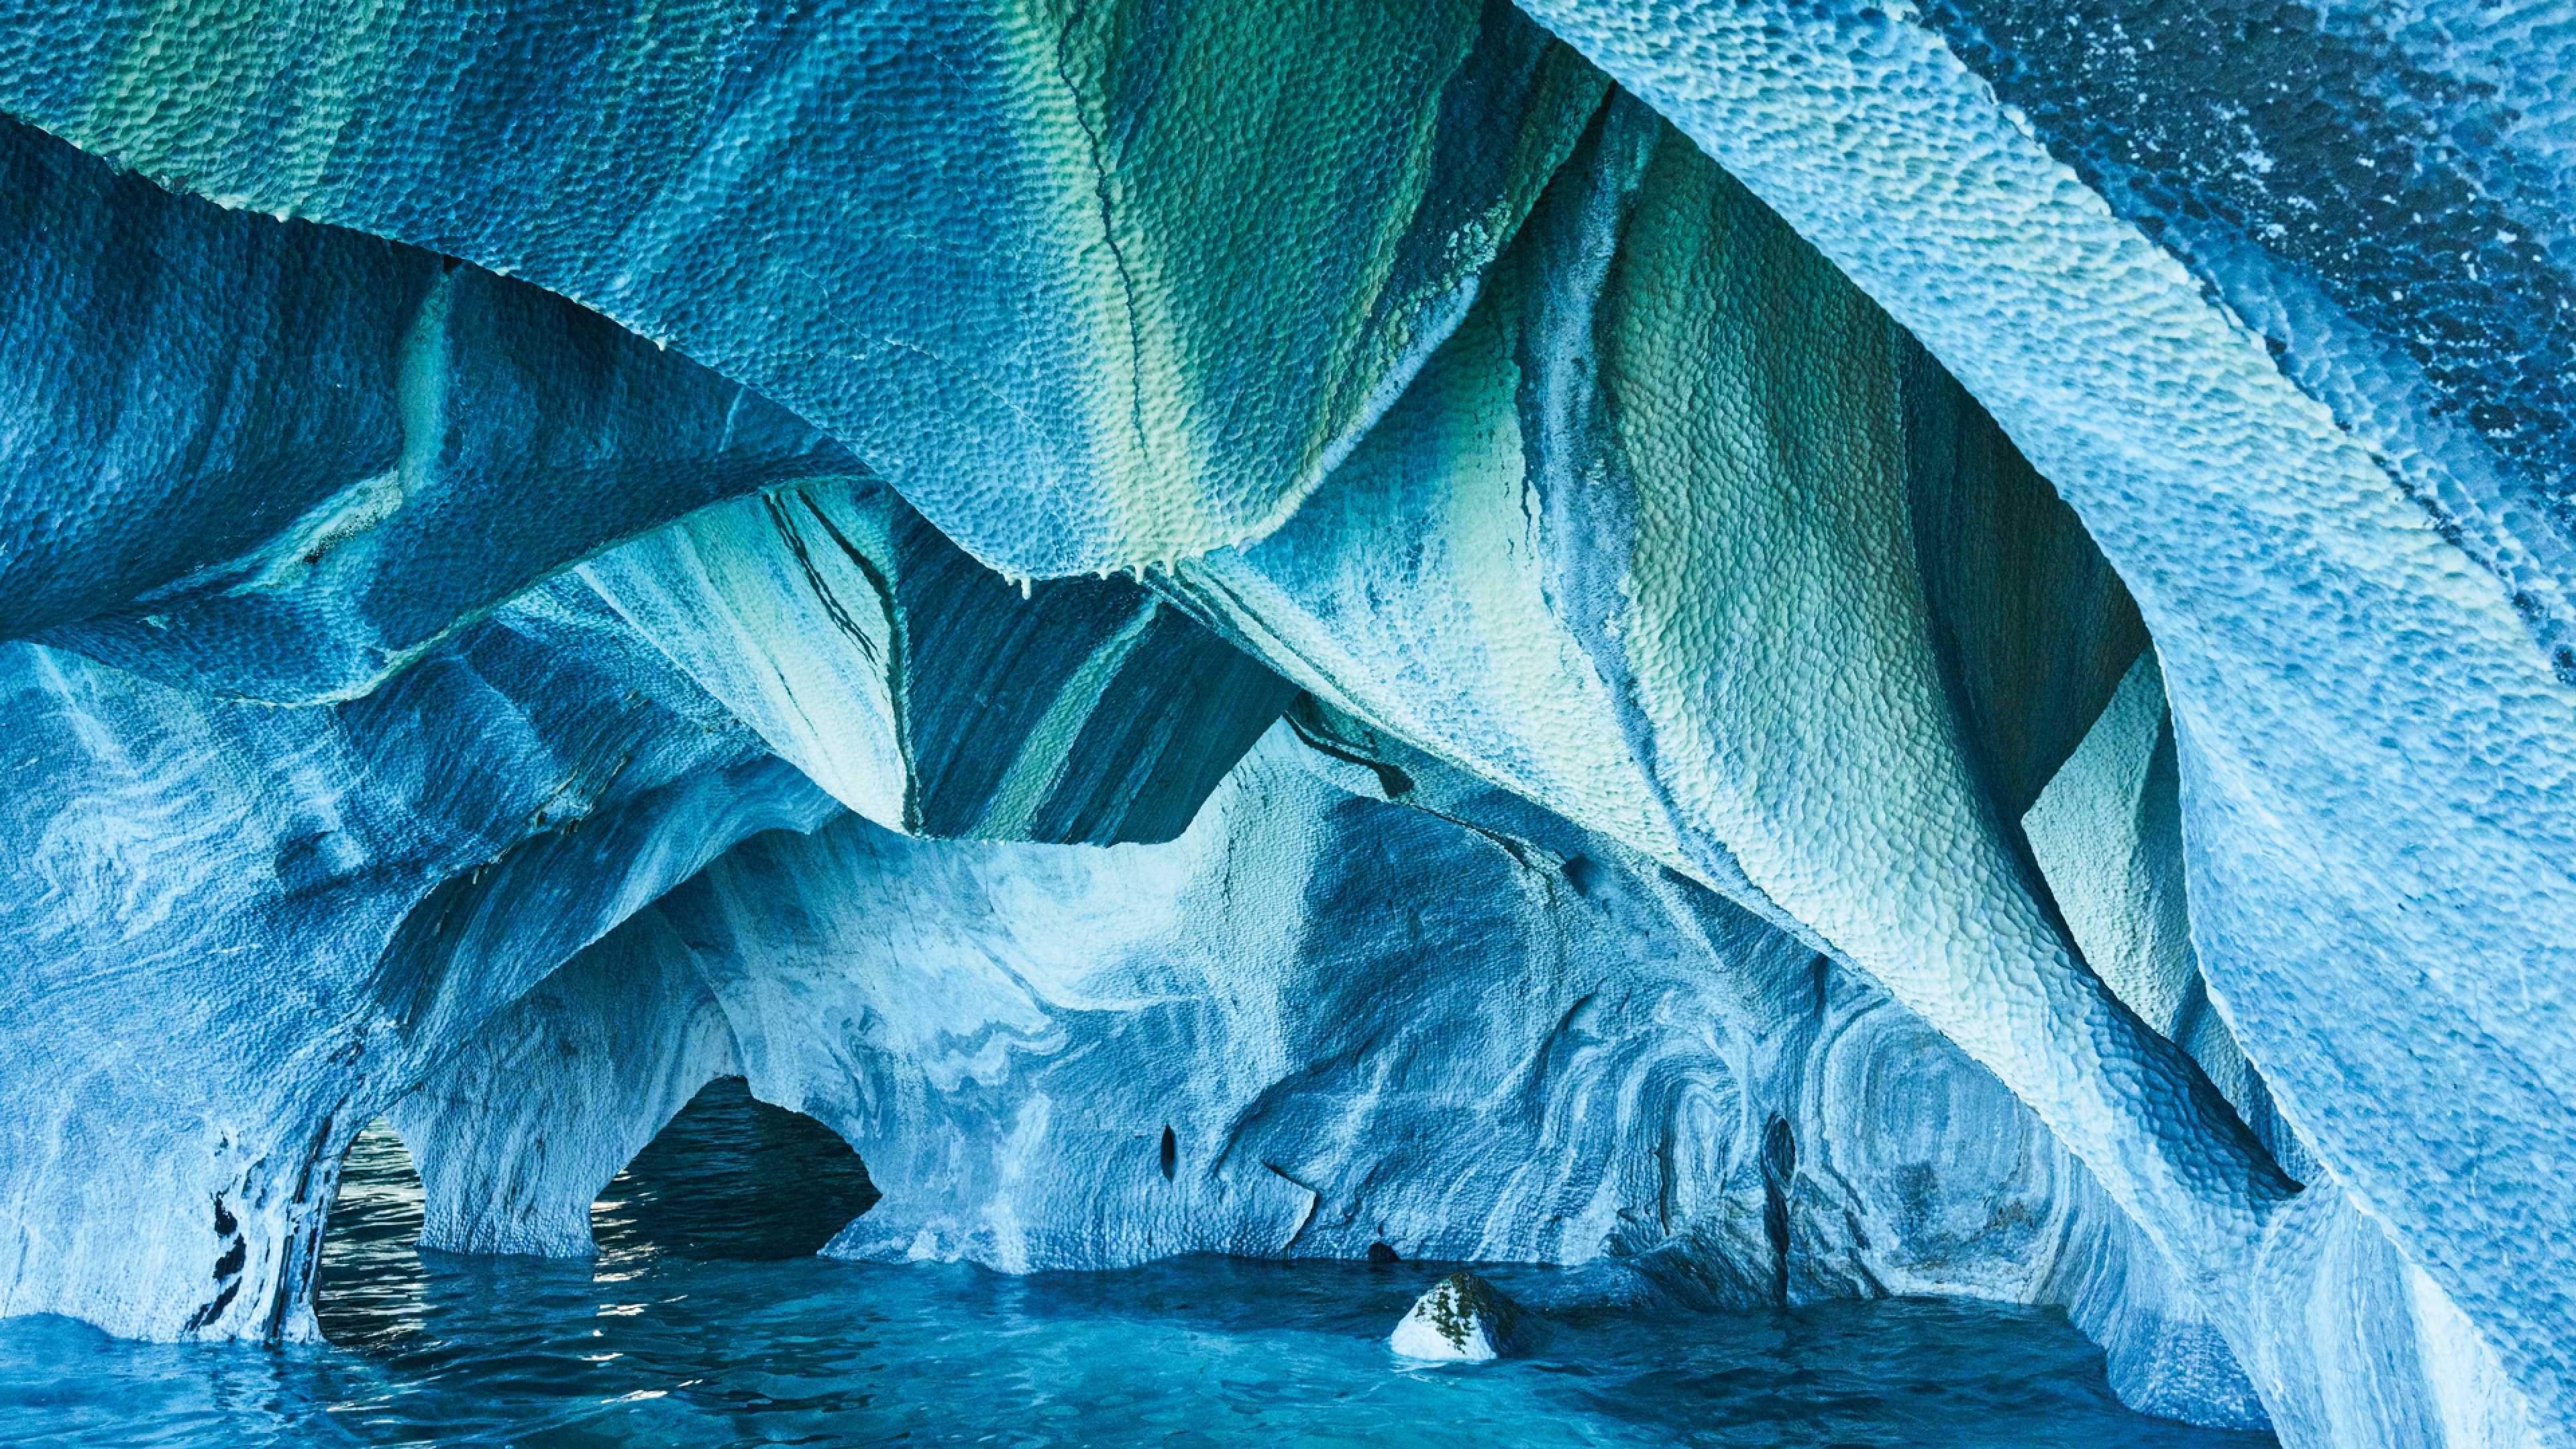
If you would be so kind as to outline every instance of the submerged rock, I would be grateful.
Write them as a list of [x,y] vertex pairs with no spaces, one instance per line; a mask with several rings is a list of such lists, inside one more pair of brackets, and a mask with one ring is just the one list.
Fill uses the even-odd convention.
[[1390,1346],[1399,1356],[1428,1361],[1487,1362],[1513,1352],[1521,1337],[1521,1310],[1506,1295],[1472,1272],[1458,1271],[1443,1279],[1419,1298],[1390,1336]]

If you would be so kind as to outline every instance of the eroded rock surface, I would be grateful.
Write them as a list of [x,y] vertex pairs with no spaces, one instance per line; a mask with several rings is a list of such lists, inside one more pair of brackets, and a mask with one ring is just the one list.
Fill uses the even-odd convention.
[[2567,520],[2567,19],[2548,7],[2079,4],[1352,0],[1287,10],[1195,0],[752,8],[281,1],[231,8],[28,0],[0,7],[0,270],[30,302],[0,319],[0,1097],[0,1312],[66,1312],[139,1337],[295,1335],[339,1150],[387,1109],[420,1152],[435,1241],[470,1250],[580,1252],[588,1198],[704,1080],[733,1073],[846,1136],[886,1194],[833,1251],[1075,1268],[1191,1251],[1550,1260],[1726,1304],[1921,1291],[2065,1304],[2134,1405],[2323,1446],[2576,1443],[2576,1040],[2566,942],[2576,938],[2576,535]]
[[968,1260],[1013,1272],[1122,1265],[1188,1252],[1361,1258],[1382,1242],[1406,1259],[1534,1261],[1598,1266],[1635,1290],[1732,1307],[1911,1292],[2063,1303],[2114,1345],[2122,1383],[2196,1383],[2202,1416],[2259,1417],[2222,1344],[2079,1165],[2003,1088],[1880,990],[1701,886],[1419,756],[1401,756],[1407,805],[1386,799],[1384,778],[1281,724],[1175,842],[1072,854],[1043,846],[908,840],[860,820],[748,842],[566,966],[393,1114],[428,1184],[433,1245],[567,1253],[587,1250],[587,1206],[617,1169],[704,1080],[740,1072],[763,1099],[815,1116],[857,1146],[885,1197],[831,1248],[858,1258]]

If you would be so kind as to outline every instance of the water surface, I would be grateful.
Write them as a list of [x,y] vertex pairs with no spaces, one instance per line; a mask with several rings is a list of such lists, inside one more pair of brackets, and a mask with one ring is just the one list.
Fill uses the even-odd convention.
[[[376,1128],[354,1149],[322,1286],[322,1318],[334,1345],[284,1349],[123,1344],[63,1319],[0,1322],[0,1440],[73,1446],[496,1444],[530,1446],[961,1445],[1857,1446],[1956,1449],[2248,1449],[2269,1439],[2202,1431],[2129,1413],[2107,1391],[2099,1353],[2055,1312],[1915,1300],[1746,1315],[1599,1309],[1552,1319],[1530,1357],[1476,1368],[1407,1368],[1388,1354],[1384,1335],[1437,1268],[1191,1259],[1113,1273],[1007,1277],[959,1267],[857,1265],[779,1253],[828,1233],[868,1191],[854,1164],[785,1163],[798,1144],[743,1101],[702,1103],[666,1143],[730,1149],[736,1179],[693,1165],[688,1150],[646,1156],[602,1197],[596,1262],[460,1258],[414,1251],[419,1195],[397,1142]],[[1535,1296],[1549,1287],[1545,1270],[1494,1269],[1495,1280]]]

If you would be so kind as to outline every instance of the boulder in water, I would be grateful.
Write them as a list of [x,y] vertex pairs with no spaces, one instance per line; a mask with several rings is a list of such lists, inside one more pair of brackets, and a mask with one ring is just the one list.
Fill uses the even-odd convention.
[[1420,1297],[1391,1335],[1390,1345],[1397,1354],[1419,1360],[1489,1362],[1512,1350],[1519,1336],[1520,1309],[1510,1299],[1477,1275],[1462,1271],[1449,1275]]

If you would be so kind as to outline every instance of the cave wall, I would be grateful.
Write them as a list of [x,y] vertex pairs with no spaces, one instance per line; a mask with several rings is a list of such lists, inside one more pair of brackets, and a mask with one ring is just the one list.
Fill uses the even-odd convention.
[[21,1],[0,17],[6,110],[138,172],[242,209],[311,218],[408,243],[536,283],[739,381],[840,439],[970,553],[1009,572],[1050,576],[1177,558],[1276,524],[1365,429],[1447,328],[1606,88],[1601,74],[1500,0],[1440,0],[1428,11],[1341,0],[1296,15],[1293,46],[1260,7],[1035,3],[797,9],[694,7],[675,15],[578,3],[357,14],[281,0],[207,28],[199,11]]
[[[2555,300],[2563,189],[2502,182],[2565,151],[2545,125],[2515,124],[2506,54],[2543,67],[2564,45],[2510,12],[2434,4],[2410,27],[2349,8],[2226,7],[2203,19],[2088,6],[2055,23],[2022,6],[1944,6],[1917,19],[1863,7],[1542,3],[1531,11],[1678,125],[1881,303],[1975,392],[2074,508],[2128,584],[2156,641],[2177,726],[2197,949],[2239,1038],[2330,1175],[2487,1334],[2555,1442],[2567,1441],[2571,1330],[2566,1201],[2568,1029],[2564,924],[2576,899],[2562,780],[2572,701],[2556,639],[2565,438],[2433,366],[2503,345],[2525,364],[2565,371]],[[2320,170],[2378,220],[2364,230],[2346,213],[2329,248],[2208,195],[2215,180],[2258,194],[2275,164]],[[2343,105],[2352,92],[2402,93],[2428,49],[2481,82],[2431,106]],[[2332,28],[2351,49],[2321,86],[2292,83],[2251,56],[2322,53],[2284,31]],[[2459,296],[2489,273],[2445,238],[2461,226],[2517,253],[2506,302]],[[2176,181],[2164,191],[2111,184],[2110,136],[2188,143],[2127,175]],[[2417,280],[2356,311],[2331,304],[2394,266]],[[2178,118],[2216,96],[2243,108],[2245,129]],[[2285,217],[2327,197],[2285,186],[2261,206]],[[2104,121],[2141,105],[2178,119],[2128,131]],[[2437,331],[2404,320],[2429,304],[2447,318]],[[2154,38],[2187,42],[2184,56],[2155,57]]]
[[337,707],[287,710],[184,693],[65,651],[12,643],[1,660],[12,732],[0,917],[14,1024],[0,1053],[13,1107],[0,1131],[0,1187],[15,1225],[0,1256],[0,1302],[9,1312],[64,1312],[128,1335],[276,1336],[309,1333],[309,1282],[342,1151],[369,1119],[413,1083],[418,1064],[543,978],[568,955],[748,833],[821,823],[832,802],[716,709],[598,602],[564,591],[525,598],[365,698]]
[[[308,1335],[310,1277],[341,1154],[357,1130],[568,957],[749,833],[820,825],[848,803],[906,828],[1066,841],[1169,837],[1285,704],[1292,690],[1124,578],[1015,587],[973,563],[822,435],[745,389],[522,282],[338,228],[249,216],[159,190],[15,123],[0,126],[0,154],[21,182],[1,230],[9,263],[54,301],[13,313],[0,558],[17,641],[1,661],[13,742],[0,906],[14,1023],[0,1058],[15,1110],[0,1144],[0,1191],[21,1207],[0,1271],[0,1310],[68,1313],[138,1337]],[[775,646],[815,625],[801,654]]]
[[911,840],[851,816],[810,835],[774,832],[745,842],[564,967],[392,1113],[429,1187],[427,1244],[452,1250],[587,1252],[589,1203],[705,1080],[741,1073],[759,1097],[826,1122],[859,1150],[883,1196],[828,1251],[864,1260],[965,1260],[1012,1272],[1113,1267],[1191,1252],[1356,1258],[1381,1241],[1410,1258],[1551,1262],[1591,1268],[1567,1300],[1613,1296],[1734,1307],[1910,1293],[2066,1304],[2114,1349],[2114,1378],[2135,1400],[2212,1422],[2260,1425],[2263,1413],[2226,1347],[2076,1160],[1997,1082],[1874,985],[1704,888],[1507,795],[1412,756],[1402,805],[1373,770],[1323,752],[1283,721],[1174,842],[1073,853],[1037,845]]
[[[0,1263],[0,1309],[68,1312],[141,1336],[292,1334],[334,1146],[367,1114],[517,1031],[587,1032],[581,974],[547,976],[719,856],[654,919],[676,930],[784,824],[883,864],[933,836],[960,892],[976,850],[1185,847],[1213,791],[1300,690],[1289,732],[1413,808],[1500,789],[1623,855],[1622,879],[1669,871],[1890,1001],[2025,1107],[2101,1196],[2088,1289],[2050,1288],[2113,1352],[2133,1400],[2218,1415],[2232,1357],[2289,1443],[2570,1443],[2570,848],[2563,276],[2562,27],[2492,8],[1946,4],[1332,3],[1285,15],[1187,0],[798,10],[266,0],[211,21],[197,6],[27,0],[0,7],[0,271],[41,302],[0,317],[0,618],[13,745],[0,970],[22,1010],[0,1041],[0,1078],[29,1108],[0,1143],[0,1184],[29,1226]],[[1065,1244],[1188,1237],[1113,1193]],[[910,867],[773,868],[776,890],[888,890]],[[739,959],[834,961],[848,948],[818,923],[797,950],[736,929]],[[2194,1344],[2085,1304],[2172,1300]],[[590,1174],[661,1100],[641,1081],[633,1117],[563,1173]],[[456,1159],[517,1182],[502,1125]],[[748,1072],[747,1008],[705,977]],[[1332,892],[1277,919],[1367,912]],[[1204,1229],[1267,1242],[1250,1208]]]

